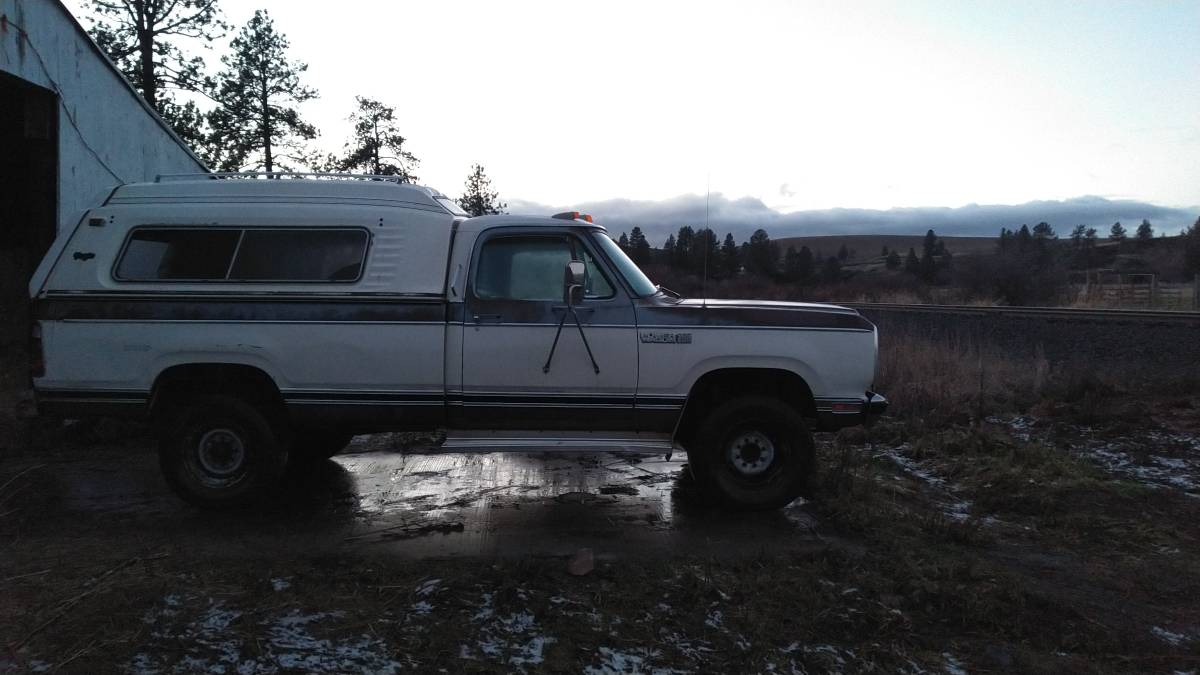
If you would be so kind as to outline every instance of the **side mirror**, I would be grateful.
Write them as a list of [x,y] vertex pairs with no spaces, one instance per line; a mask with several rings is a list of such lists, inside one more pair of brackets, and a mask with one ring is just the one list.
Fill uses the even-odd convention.
[[564,303],[569,307],[575,306],[581,302],[583,298],[586,269],[585,264],[580,261],[572,261],[566,264],[564,272]]

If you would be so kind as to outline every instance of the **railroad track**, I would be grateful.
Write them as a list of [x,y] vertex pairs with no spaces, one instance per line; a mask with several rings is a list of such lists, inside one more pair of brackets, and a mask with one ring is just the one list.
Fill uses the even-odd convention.
[[1110,309],[984,306],[883,303],[837,303],[854,309],[933,314],[948,314],[962,316],[976,316],[1038,318],[1069,321],[1099,321],[1153,323],[1191,323],[1200,326],[1200,312],[1134,309]]

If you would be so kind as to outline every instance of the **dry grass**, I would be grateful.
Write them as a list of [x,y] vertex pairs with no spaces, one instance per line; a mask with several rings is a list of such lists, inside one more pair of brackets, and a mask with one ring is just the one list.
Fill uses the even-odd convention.
[[1009,356],[996,346],[961,337],[943,338],[917,332],[893,332],[881,337],[881,371],[876,386],[887,394],[892,402],[892,414],[907,421],[921,421],[925,427],[938,427],[952,422],[962,423],[999,413],[1023,411],[1045,396],[1054,371],[1050,362],[1040,353],[1032,359]]

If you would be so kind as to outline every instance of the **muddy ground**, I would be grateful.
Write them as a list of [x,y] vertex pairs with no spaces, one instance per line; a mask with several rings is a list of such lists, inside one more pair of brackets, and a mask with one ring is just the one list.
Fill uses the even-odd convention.
[[981,423],[931,430],[886,420],[872,429],[819,437],[822,474],[815,497],[773,513],[735,514],[711,508],[693,493],[683,457],[426,454],[420,440],[384,435],[357,438],[346,453],[290,480],[261,507],[237,513],[204,513],[178,502],[159,479],[152,441],[135,428],[75,424],[46,433],[41,448],[0,462],[0,670],[23,672],[660,672],[1196,672],[1200,658],[1200,402],[1187,396],[1153,403],[1154,415],[1081,420],[1069,410],[991,417]]

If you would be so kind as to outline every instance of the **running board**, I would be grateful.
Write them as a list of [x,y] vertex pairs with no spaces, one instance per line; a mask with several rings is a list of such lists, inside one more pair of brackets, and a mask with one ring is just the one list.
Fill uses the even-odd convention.
[[575,452],[584,453],[607,452],[624,452],[668,455],[681,448],[674,443],[669,434],[644,434],[613,432],[472,431],[449,433],[439,450],[443,452]]

